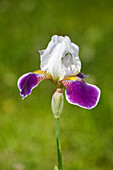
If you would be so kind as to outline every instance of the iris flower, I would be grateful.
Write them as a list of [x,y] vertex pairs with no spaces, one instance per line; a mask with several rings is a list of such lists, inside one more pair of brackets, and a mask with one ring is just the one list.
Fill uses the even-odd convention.
[[31,94],[32,89],[36,87],[42,80],[47,79],[54,83],[57,89],[65,89],[65,93],[67,101],[72,104],[88,109],[90,109],[94,108],[97,104],[99,100],[100,96],[100,90],[97,86],[86,83],[84,80],[87,76],[80,72],[81,68],[81,62],[78,55],[79,51],[79,47],[75,44],[71,42],[70,38],[68,36],[64,36],[66,37],[54,35],[48,45],[46,49],[44,50],[39,51],[40,53],[41,64],[40,67],[41,69],[36,71],[25,74],[19,78],[18,83],[18,87],[20,91],[20,95],[21,95],[23,99],[29,95]]

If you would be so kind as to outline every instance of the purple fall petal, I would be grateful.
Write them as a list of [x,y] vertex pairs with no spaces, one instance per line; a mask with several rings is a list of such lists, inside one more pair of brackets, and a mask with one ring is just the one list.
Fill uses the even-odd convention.
[[80,72],[75,76],[79,76],[78,77],[83,79],[87,77],[88,77],[88,75],[84,75],[84,74]]
[[97,104],[99,100],[100,96],[100,90],[97,86],[85,83],[82,79],[80,81],[76,80],[78,81],[63,81],[63,83],[66,89],[65,94],[66,92],[66,98],[69,103],[74,104],[87,109],[91,109],[95,107]]
[[45,79],[45,76],[41,74],[28,73],[26,74],[25,74],[19,78],[18,83],[17,84],[20,91],[20,94],[23,98],[22,98],[23,100],[26,96],[27,98],[27,95],[30,95],[33,88],[34,88],[38,85],[41,80]]

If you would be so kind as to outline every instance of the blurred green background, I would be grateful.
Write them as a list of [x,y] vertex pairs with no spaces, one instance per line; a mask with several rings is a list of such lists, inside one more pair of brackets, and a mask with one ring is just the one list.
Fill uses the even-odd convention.
[[50,104],[52,95],[55,89],[54,85],[50,82],[46,80],[41,83],[38,87],[33,90],[32,95],[29,96],[22,101],[17,85],[17,80],[21,75],[30,71],[38,70],[40,67],[40,56],[38,50],[45,49],[50,39],[53,34],[61,35],[68,35],[74,43],[78,45],[80,49],[79,55],[82,62],[82,73],[91,75],[85,80],[89,83],[97,85],[101,90],[101,98],[97,107],[89,111],[69,104],[65,99],[65,107],[60,119],[61,135],[61,139],[63,159],[64,170],[113,170],[113,64],[113,0],[67,0],[63,1],[59,0],[55,1],[49,0],[0,0],[0,170],[52,170],[54,165],[57,163],[56,143],[54,125],[54,119]]

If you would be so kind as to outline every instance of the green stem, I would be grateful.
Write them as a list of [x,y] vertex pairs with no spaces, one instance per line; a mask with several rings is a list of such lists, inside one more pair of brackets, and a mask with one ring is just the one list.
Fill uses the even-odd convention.
[[55,126],[56,134],[57,148],[58,160],[58,164],[59,170],[63,170],[62,161],[61,151],[60,142],[60,129],[59,122],[59,118],[55,118]]

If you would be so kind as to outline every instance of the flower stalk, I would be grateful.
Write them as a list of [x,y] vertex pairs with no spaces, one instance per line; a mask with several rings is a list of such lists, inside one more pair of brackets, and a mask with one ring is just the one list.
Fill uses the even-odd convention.
[[59,88],[57,88],[52,97],[51,105],[55,120],[55,124],[56,138],[57,146],[58,162],[58,167],[59,169],[57,170],[63,170],[62,161],[61,149],[60,142],[60,129],[59,122],[59,118],[63,109],[64,102],[63,93],[63,89]]
[[58,160],[58,164],[59,170],[63,170],[62,161],[61,147],[60,142],[60,130],[59,121],[59,117],[58,117],[56,118],[55,119],[55,126],[56,134],[57,148]]

